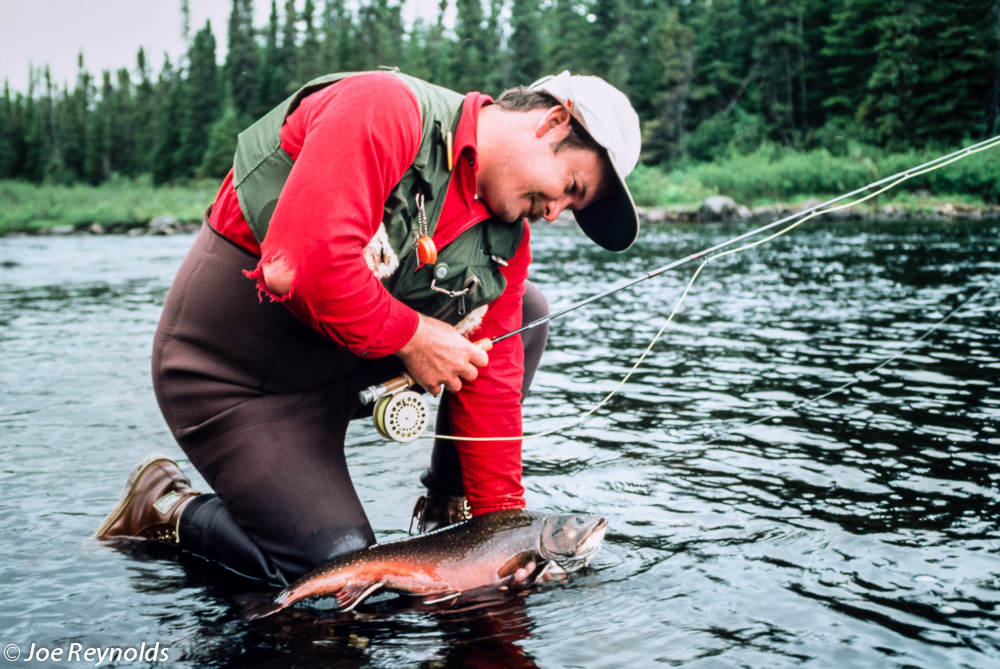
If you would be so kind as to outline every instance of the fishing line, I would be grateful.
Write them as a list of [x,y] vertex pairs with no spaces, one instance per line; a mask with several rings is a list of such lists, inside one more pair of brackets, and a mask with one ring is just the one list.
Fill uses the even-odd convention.
[[719,434],[704,442],[707,445],[746,429],[776,418],[782,417],[784,412],[801,409],[847,389],[863,381],[871,379],[875,373],[884,368],[916,347],[961,311],[980,297],[1000,281],[1000,274],[991,280],[962,302],[949,313],[903,349],[869,370],[856,374],[854,379],[815,397],[797,402],[781,410],[777,410],[766,416]]
[[[599,403],[576,418],[548,430],[527,435],[486,437],[465,437],[435,434],[425,437],[457,441],[475,442],[530,439],[549,435],[581,423],[607,403],[624,385],[648,355],[677,313],[697,278],[705,267],[714,260],[756,247],[783,235],[815,217],[855,206],[880,195],[908,180],[929,173],[974,154],[1000,145],[1000,135],[878,181],[814,207],[748,232],[705,250],[661,267],[623,285],[596,295],[493,340],[495,342],[539,325],[610,294],[631,286],[669,270],[766,231],[795,218],[800,218],[779,231],[759,240],[709,256],[695,270],[667,319],[623,378]],[[835,206],[828,206],[877,186],[881,187],[856,200]]]

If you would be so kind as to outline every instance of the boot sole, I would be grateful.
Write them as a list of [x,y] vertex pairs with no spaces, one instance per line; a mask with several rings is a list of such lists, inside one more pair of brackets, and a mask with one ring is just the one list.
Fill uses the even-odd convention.
[[94,537],[98,539],[115,538],[115,537],[102,537],[119,518],[135,495],[135,489],[139,480],[145,472],[158,463],[165,461],[177,465],[173,459],[161,454],[153,454],[147,456],[132,468],[121,494],[119,502],[94,533]]

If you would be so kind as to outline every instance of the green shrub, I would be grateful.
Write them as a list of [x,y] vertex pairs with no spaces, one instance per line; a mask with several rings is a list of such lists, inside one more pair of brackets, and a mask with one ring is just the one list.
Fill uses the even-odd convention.
[[16,181],[0,181],[0,233],[16,230],[94,223],[108,224],[113,223],[139,224],[147,222],[158,216],[169,215],[181,220],[194,221],[200,220],[206,207],[214,200],[219,184],[218,180],[203,180],[167,187],[154,187],[148,176],[133,180],[115,175],[108,182],[99,186],[78,185],[38,185]]

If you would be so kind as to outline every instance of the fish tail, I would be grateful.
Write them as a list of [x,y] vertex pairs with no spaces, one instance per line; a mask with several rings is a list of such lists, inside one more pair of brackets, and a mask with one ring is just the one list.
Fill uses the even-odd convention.
[[276,598],[266,594],[251,594],[238,597],[238,601],[243,605],[242,615],[244,619],[251,620],[255,620],[269,616],[287,607],[289,603],[286,598],[280,596]]
[[243,615],[246,620],[255,620],[269,616],[285,608],[285,605],[277,604],[272,602],[270,603],[262,603],[249,605],[243,610]]

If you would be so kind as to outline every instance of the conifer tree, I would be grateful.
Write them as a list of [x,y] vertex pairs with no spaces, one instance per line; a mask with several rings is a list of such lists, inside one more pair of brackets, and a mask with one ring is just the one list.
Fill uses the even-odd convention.
[[984,2],[952,3],[925,2],[918,32],[918,65],[914,85],[914,99],[913,140],[907,144],[923,144],[935,141],[959,142],[965,137],[979,137],[989,132],[989,114],[998,62],[998,27],[990,10]]
[[445,18],[448,8],[448,0],[440,0],[438,7],[438,12],[435,24],[431,31],[427,45],[427,49],[430,56],[430,80],[439,85],[448,86],[451,80],[450,73],[451,55],[453,42],[445,38]]
[[221,98],[216,61],[216,41],[209,21],[205,26],[195,34],[188,56],[188,69],[187,76],[182,85],[182,103],[179,110],[180,132],[180,143],[174,156],[175,176],[192,176],[201,163],[206,150],[209,131],[218,118]]
[[135,73],[139,79],[135,89],[135,99],[128,121],[134,130],[134,151],[132,156],[133,174],[149,173],[152,163],[152,153],[155,146],[158,130],[156,125],[155,106],[155,91],[143,48],[141,46],[137,54]]
[[[28,91],[24,101],[21,125],[24,131],[24,151],[19,174],[29,181],[39,183],[49,176],[52,154],[51,128],[57,123],[54,117],[48,124],[44,111],[34,98],[39,82],[39,73],[33,66],[29,71]],[[46,68],[47,80],[47,99],[51,101],[54,95],[54,90],[48,68]],[[50,113],[55,114],[54,102]]]
[[366,6],[362,6],[359,12],[356,45],[360,69],[368,70],[380,67],[395,67],[399,65],[402,51],[400,45],[403,32],[398,7],[392,9],[386,0],[372,0]]
[[262,58],[260,78],[260,101],[253,116],[259,117],[275,106],[288,95],[290,80],[284,69],[283,54],[278,44],[279,22],[276,0],[271,0],[271,9]]
[[135,135],[136,127],[133,122],[135,118],[133,107],[136,96],[134,92],[130,74],[128,68],[120,68],[116,74],[116,84],[113,91],[109,114],[105,119],[106,128],[105,132],[109,139],[109,150],[110,170],[112,174],[117,173],[128,176],[135,176]]
[[643,94],[648,98],[650,107],[646,113],[649,119],[644,128],[643,159],[650,162],[661,163],[679,159],[684,153],[685,118],[693,73],[693,47],[695,39],[694,31],[681,23],[677,10],[673,8],[664,10],[661,6],[655,13],[648,14],[643,18],[652,26],[646,42],[649,46],[648,56],[642,59],[638,65],[645,65],[636,71],[633,81],[646,84],[649,88]]
[[182,100],[182,81],[170,62],[169,56],[165,54],[165,62],[158,79],[155,94],[155,114],[154,121],[158,131],[156,142],[151,158],[151,173],[154,184],[158,185],[171,181],[180,173],[175,164],[176,147],[181,143],[180,125]]
[[1000,133],[1000,0],[995,0],[989,13],[993,28],[993,45],[992,56],[988,62],[992,72],[992,81],[987,104],[985,130],[986,136],[994,136]]
[[110,121],[114,92],[111,80],[111,73],[107,70],[102,70],[102,83],[98,100],[93,111],[87,115],[86,126],[86,141],[84,171],[85,180],[92,185],[98,185],[109,178],[111,170],[110,147],[110,133],[112,125]]
[[297,76],[299,67],[297,50],[298,40],[298,16],[294,0],[285,0],[285,18],[282,27],[282,36],[280,48],[282,65],[289,82],[288,92],[298,88],[299,82]]
[[[50,68],[45,66],[45,95],[39,106],[35,107],[37,113],[28,115],[27,124],[31,138],[28,142],[28,155],[34,157],[28,159],[38,171],[34,179],[38,181],[45,179],[67,182],[72,178],[66,173],[63,159],[59,113],[59,108],[66,104],[69,95],[65,94],[58,100]],[[29,102],[33,98],[29,88]]]
[[87,126],[89,109],[94,97],[92,77],[85,67],[82,50],[78,56],[78,69],[76,85],[71,94],[67,88],[63,92],[64,100],[55,106],[58,132],[58,141],[51,146],[58,148],[59,155],[52,154],[49,158],[46,168],[47,175],[59,183],[70,183],[84,177],[87,152]]
[[457,39],[452,55],[450,87],[461,92],[483,89],[485,62],[488,55],[488,45],[485,39],[484,23],[485,19],[481,0],[456,0],[456,17],[455,32]]
[[232,104],[226,104],[219,118],[213,125],[210,130],[202,162],[197,171],[196,176],[203,178],[223,179],[233,166],[233,162],[238,136],[245,126]]
[[513,0],[512,15],[512,29],[510,39],[510,46],[512,69],[509,80],[505,83],[504,88],[514,85],[529,85],[543,75],[545,66],[541,27],[541,14],[539,0]]
[[16,117],[14,109],[14,103],[12,99],[8,80],[4,79],[4,94],[0,104],[0,179],[9,179],[15,176],[17,168],[17,151],[14,134],[20,130],[16,123]]
[[352,17],[345,5],[345,0],[327,0],[325,5],[323,30],[325,35],[324,48],[324,68],[328,73],[352,71],[358,69],[353,32],[354,27]]
[[402,71],[415,77],[427,80],[433,80],[431,68],[432,56],[429,46],[432,38],[433,27],[428,26],[423,17],[417,17],[412,24],[404,45],[400,66]]
[[508,50],[503,47],[508,38],[509,28],[503,14],[505,0],[490,0],[489,5],[490,9],[482,39],[484,54],[483,61],[480,65],[480,79],[477,89],[483,92],[496,95],[506,88],[510,78],[512,67]]
[[315,6],[313,0],[306,0],[302,15],[302,20],[304,27],[302,44],[299,51],[298,74],[297,79],[301,85],[323,74],[323,70],[317,18],[315,14]]
[[822,100],[823,107],[831,114],[853,119],[865,96],[865,86],[875,67],[876,47],[880,40],[877,21],[883,14],[884,0],[841,0],[831,12],[830,23],[823,31],[824,41],[821,52],[824,57],[829,85],[830,94]]
[[226,61],[226,77],[235,108],[241,114],[251,116],[259,99],[259,91],[260,59],[256,42],[254,38],[253,15],[253,0],[234,0],[228,26],[228,53]]
[[578,12],[574,0],[551,0],[544,12],[544,38],[546,46],[546,74],[556,74],[565,69],[574,74],[600,74],[600,70],[592,68],[590,54],[593,48],[593,29],[600,30],[600,26],[596,21],[593,27],[588,23],[587,18]]
[[598,58],[589,65],[596,72],[600,74],[610,83],[626,93],[630,93],[630,84],[631,56],[638,42],[633,35],[633,20],[636,9],[629,0],[596,0],[594,10],[595,19],[591,26],[594,43],[599,46],[595,51]]

